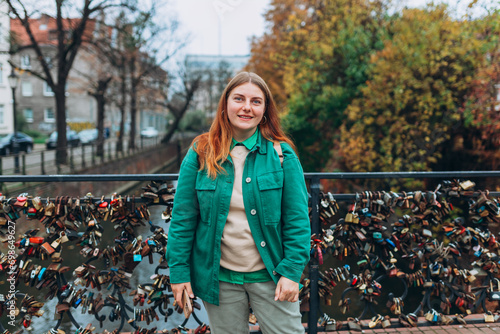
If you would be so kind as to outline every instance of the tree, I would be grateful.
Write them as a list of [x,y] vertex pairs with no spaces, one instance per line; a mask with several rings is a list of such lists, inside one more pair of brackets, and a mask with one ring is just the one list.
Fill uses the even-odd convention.
[[[499,100],[500,92],[500,43],[498,39],[500,27],[498,25],[499,13],[498,10],[491,12],[480,20],[473,21],[471,29],[473,29],[482,42],[484,56],[475,73],[472,77],[471,86],[465,98],[464,104],[459,110],[462,114],[464,125],[464,131],[456,134],[455,145],[468,156],[464,161],[474,162],[474,166],[470,166],[471,169],[490,170],[497,170],[500,166],[500,155],[499,151],[500,145],[500,104]],[[451,157],[445,155],[444,160],[448,161]]]
[[104,156],[104,126],[105,110],[106,100],[107,102],[106,93],[109,84],[112,79],[112,75],[103,75],[98,78],[93,89],[89,90],[89,94],[95,98],[97,102],[97,128],[98,132],[97,145],[97,156]]
[[137,96],[142,80],[160,66],[164,64],[180,49],[186,44],[176,32],[179,23],[173,19],[166,21],[163,15],[161,18],[157,13],[160,13],[157,2],[153,2],[150,7],[143,10],[135,11],[135,17],[124,19],[129,22],[122,25],[126,28],[121,32],[125,41],[123,45],[125,53],[125,66],[130,82],[130,114],[131,124],[129,142],[129,150],[135,148],[136,125],[137,109]]
[[287,53],[285,42],[290,31],[290,22],[296,17],[307,18],[307,6],[311,6],[308,1],[300,0],[273,0],[269,9],[264,16],[269,25],[268,30],[260,37],[253,37],[251,41],[251,56],[248,64],[244,69],[258,74],[265,80],[273,94],[276,104],[280,110],[284,110],[288,99],[288,95],[285,89],[283,80]]
[[[47,45],[47,41],[42,40],[40,36],[35,34],[32,28],[33,17],[37,12],[29,12],[23,0],[5,0],[15,20],[13,24],[18,26],[17,31],[24,30],[26,36],[17,37],[24,42],[20,45],[12,45],[13,53],[21,48],[29,48],[34,50],[40,66],[27,71],[47,83],[54,93],[56,109],[56,127],[58,134],[56,157],[57,163],[65,164],[67,160],[66,123],[66,86],[69,74],[82,44],[91,42],[92,36],[92,27],[93,17],[96,13],[121,4],[112,0],[85,0],[80,8],[76,9],[72,3],[64,0],[54,0],[55,17],[50,19],[56,21],[55,41]],[[63,16],[65,12],[79,12],[79,17],[71,19]],[[18,63],[12,66],[19,67]],[[53,65],[54,70],[50,70]]]
[[181,69],[178,76],[181,81],[181,89],[173,94],[171,99],[164,95],[164,103],[162,103],[171,113],[174,119],[166,134],[162,139],[162,143],[168,143],[178,128],[183,117],[186,113],[193,99],[195,92],[199,89],[203,75],[199,72],[190,72],[186,70],[186,64]]
[[209,68],[202,70],[200,69],[194,70],[190,64],[185,63],[184,66],[186,70],[186,76],[193,78],[200,77],[200,81],[198,89],[199,92],[203,92],[204,96],[203,100],[204,104],[200,107],[206,111],[207,119],[212,119],[216,112],[219,100],[226,85],[231,79],[233,75],[230,65],[227,61],[221,60],[215,68]]
[[[97,120],[96,124],[98,135],[96,145],[97,148],[96,153],[97,156],[103,156],[104,152],[104,140],[105,138],[104,131],[105,109],[110,99],[108,96],[108,87],[114,78],[116,79],[113,69],[102,48],[102,41],[107,40],[107,44],[111,44],[111,38],[108,27],[104,24],[103,20],[104,14],[102,13],[96,21],[96,25],[100,28],[94,32],[94,36],[93,43],[89,43],[82,45],[82,54],[80,68],[77,65],[73,70],[79,73],[79,82],[81,89],[91,96],[96,100],[97,108]],[[70,78],[75,82],[77,78]]]
[[383,47],[383,40],[388,37],[387,23],[392,19],[387,14],[387,5],[386,1],[344,0],[335,1],[318,1],[308,6],[302,15],[290,15],[287,24],[288,31],[282,44],[287,56],[283,62],[283,83],[288,99],[288,111],[284,118],[285,127],[295,141],[305,170],[323,170],[332,159],[337,157],[334,150],[339,134],[338,130],[344,119],[344,111],[354,98],[361,96],[361,88],[366,84],[370,55]]
[[119,11],[116,17],[111,19],[111,22],[106,22],[103,20],[102,24],[108,26],[116,36],[115,37],[105,34],[96,40],[97,50],[110,66],[116,76],[115,81],[111,83],[111,90],[115,93],[110,95],[112,100],[118,107],[120,112],[120,120],[119,133],[116,148],[117,152],[123,152],[123,146],[125,131],[125,124],[127,100],[127,83],[128,79],[126,63],[127,64],[129,36],[132,25],[127,19],[127,15],[124,9]]
[[[424,10],[414,9],[405,10],[400,18],[392,23],[393,38],[385,41],[384,49],[373,55],[366,85],[362,90],[362,96],[354,99],[345,112],[347,120],[341,127],[340,153],[347,171],[414,171],[443,170],[447,165],[453,169],[461,169],[464,164],[457,157],[464,159],[454,147],[453,135],[464,131],[462,118],[457,109],[464,104],[465,97],[472,84],[475,70],[484,58],[484,43],[470,27],[470,22],[453,20],[449,15],[445,6],[435,6]],[[445,151],[452,151],[455,165],[450,166],[448,161],[442,159]]]

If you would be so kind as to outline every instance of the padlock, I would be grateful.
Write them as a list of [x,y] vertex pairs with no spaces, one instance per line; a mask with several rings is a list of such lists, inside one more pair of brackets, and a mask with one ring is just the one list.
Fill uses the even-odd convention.
[[434,314],[435,313],[431,312],[435,310],[429,310],[425,315],[425,319],[430,322],[432,322],[434,318]]
[[436,323],[441,321],[441,319],[440,315],[437,311],[433,310],[433,322]]
[[495,290],[493,287],[493,283],[491,279],[490,283],[490,286],[489,299],[495,301],[496,301],[500,300],[500,280],[499,280],[495,278],[496,282],[497,280],[497,286]]
[[491,323],[495,322],[494,316],[491,311],[489,311],[484,314],[484,319],[486,323]]
[[55,252],[55,250],[47,241],[40,246],[43,251],[50,256],[51,255]]
[[368,325],[370,327],[368,328],[373,328],[377,326],[379,324],[384,320],[384,317],[382,315],[378,314],[372,318]]
[[50,244],[52,248],[56,249],[60,246],[61,240],[61,238],[58,238],[56,239]]
[[60,241],[61,243],[65,243],[69,241],[69,239],[65,232],[63,231],[61,231],[60,234]]
[[384,319],[381,324],[383,328],[387,328],[391,326],[391,323],[390,318],[387,314],[384,318]]
[[37,214],[37,210],[33,207],[29,207],[31,208],[28,208],[28,210],[27,214],[28,218],[35,218]]

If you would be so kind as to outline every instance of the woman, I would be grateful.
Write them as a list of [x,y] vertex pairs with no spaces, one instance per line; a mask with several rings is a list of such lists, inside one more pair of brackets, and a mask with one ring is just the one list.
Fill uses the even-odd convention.
[[182,164],[175,197],[167,251],[171,285],[177,305],[181,305],[182,295],[184,288],[192,299],[195,294],[203,300],[213,333],[248,333],[249,302],[264,333],[304,333],[298,303],[299,281],[304,268],[309,260],[310,229],[307,204],[308,198],[301,165],[293,149],[293,145],[282,131],[273,98],[264,80],[254,73],[242,72],[235,76],[226,87],[220,99],[216,116],[209,132],[196,137]]

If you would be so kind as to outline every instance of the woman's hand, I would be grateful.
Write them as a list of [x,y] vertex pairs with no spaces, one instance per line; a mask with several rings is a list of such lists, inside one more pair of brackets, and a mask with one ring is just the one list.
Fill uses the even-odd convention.
[[174,298],[177,304],[182,310],[184,306],[182,302],[182,298],[183,290],[186,290],[190,298],[194,298],[195,297],[191,287],[190,281],[185,283],[171,284],[171,288],[174,295]]
[[295,302],[298,300],[299,290],[299,283],[293,281],[283,276],[282,276],[278,282],[275,292],[275,301],[284,301]]

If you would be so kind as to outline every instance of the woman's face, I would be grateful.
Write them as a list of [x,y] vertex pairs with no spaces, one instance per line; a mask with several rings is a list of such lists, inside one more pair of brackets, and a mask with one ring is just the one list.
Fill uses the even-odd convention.
[[227,112],[229,121],[231,124],[233,132],[233,138],[240,142],[250,137],[255,131],[265,112],[265,95],[259,87],[251,83],[246,83],[236,87],[230,92],[227,103]]

